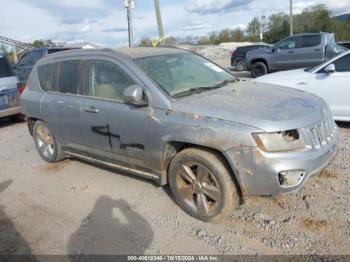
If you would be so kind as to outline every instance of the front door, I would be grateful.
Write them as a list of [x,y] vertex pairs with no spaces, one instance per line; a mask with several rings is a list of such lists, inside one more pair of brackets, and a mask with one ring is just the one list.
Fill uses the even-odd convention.
[[115,61],[89,60],[89,87],[86,91],[86,96],[83,100],[82,107],[82,117],[84,134],[89,146],[88,150],[95,155],[111,160],[115,160],[141,167],[145,167],[145,157],[149,153],[148,137],[152,131],[150,129],[150,111],[149,107],[142,107],[125,104],[123,101],[123,92],[128,86],[136,84],[135,80],[126,72],[122,65]]

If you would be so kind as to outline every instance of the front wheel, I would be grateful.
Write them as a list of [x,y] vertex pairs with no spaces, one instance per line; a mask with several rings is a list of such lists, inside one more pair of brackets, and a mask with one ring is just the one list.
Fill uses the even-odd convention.
[[190,148],[182,151],[175,156],[170,165],[169,172],[169,181],[170,187],[176,202],[185,212],[194,217],[203,221],[210,221],[215,222],[220,220],[226,216],[231,214],[235,208],[239,205],[239,195],[228,168],[220,155],[209,150],[205,150],[194,148]]
[[35,143],[37,149],[41,157],[46,161],[50,163],[55,163],[60,161],[64,159],[64,154],[62,150],[60,145],[56,139],[54,135],[50,129],[47,125],[47,124],[41,121],[36,121],[34,125],[33,132],[33,136]]
[[257,62],[253,64],[251,71],[252,77],[255,78],[265,75],[269,74],[268,73],[268,69],[266,64],[262,62]]

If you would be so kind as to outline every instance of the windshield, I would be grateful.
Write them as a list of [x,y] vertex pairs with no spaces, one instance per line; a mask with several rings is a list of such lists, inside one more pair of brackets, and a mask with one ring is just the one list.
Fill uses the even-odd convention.
[[199,56],[188,53],[180,53],[178,54],[173,54],[154,56],[135,59],[135,61],[158,85],[172,97],[179,97],[201,92],[207,91],[211,89],[219,88],[231,82],[237,81],[238,79],[228,72],[211,62]]

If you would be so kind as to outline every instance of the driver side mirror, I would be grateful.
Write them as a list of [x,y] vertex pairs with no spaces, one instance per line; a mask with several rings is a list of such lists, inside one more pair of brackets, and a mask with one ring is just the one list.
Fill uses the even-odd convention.
[[138,106],[147,106],[148,104],[147,99],[145,99],[143,90],[140,86],[136,85],[130,85],[124,90],[123,97],[123,101],[127,104]]
[[324,68],[324,72],[328,74],[335,73],[336,71],[335,65],[334,64],[330,64],[328,65]]

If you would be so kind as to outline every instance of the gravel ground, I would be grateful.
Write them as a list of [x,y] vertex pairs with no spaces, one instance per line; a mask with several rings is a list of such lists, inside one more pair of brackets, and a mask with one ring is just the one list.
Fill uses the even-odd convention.
[[336,158],[320,175],[312,177],[298,193],[277,196],[272,198],[246,198],[244,204],[230,217],[220,224],[203,223],[188,216],[174,203],[167,188],[159,187],[151,182],[74,160],[67,160],[57,164],[48,164],[41,160],[28,133],[25,123],[12,123],[6,120],[0,120],[0,157],[2,161],[0,171],[0,254],[187,254],[350,254],[350,201],[349,182],[350,124],[340,124],[341,141],[339,153]]

